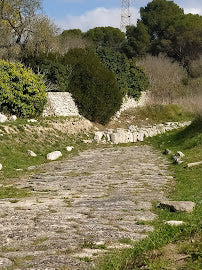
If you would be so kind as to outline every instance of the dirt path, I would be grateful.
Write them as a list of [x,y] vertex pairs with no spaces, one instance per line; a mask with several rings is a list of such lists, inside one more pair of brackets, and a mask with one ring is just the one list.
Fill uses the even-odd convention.
[[130,240],[138,240],[146,237],[147,232],[154,230],[151,226],[143,225],[143,221],[153,220],[155,216],[150,210],[152,201],[159,200],[164,197],[163,190],[170,180],[166,169],[167,165],[158,152],[147,146],[135,146],[131,147],[119,147],[84,151],[78,156],[65,161],[55,162],[47,164],[44,172],[33,176],[21,185],[33,189],[33,197],[22,199],[14,203],[6,199],[0,201],[0,268],[11,269],[56,269],[85,270],[93,264],[90,260],[108,249],[116,247],[122,248],[130,244]]

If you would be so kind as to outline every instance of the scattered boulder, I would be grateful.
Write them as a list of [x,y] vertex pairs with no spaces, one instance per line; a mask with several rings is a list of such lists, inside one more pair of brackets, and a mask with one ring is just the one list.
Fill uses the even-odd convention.
[[177,156],[181,158],[185,156],[181,151],[177,151],[176,156]]
[[38,121],[35,119],[28,119],[27,122],[34,123]]
[[172,153],[171,152],[169,149],[165,149],[163,152],[164,155],[168,155]]
[[2,164],[0,164],[0,170],[4,169],[3,168]]
[[72,151],[74,147],[72,146],[67,146],[66,149],[69,153],[70,152]]
[[187,166],[188,168],[200,165],[202,165],[202,161],[198,161],[200,162],[196,162],[187,164]]
[[7,121],[8,120],[7,116],[3,115],[5,114],[0,113],[0,123],[3,123]]
[[172,212],[192,212],[194,210],[195,204],[194,202],[188,201],[162,201],[164,202],[160,202],[157,207],[164,209],[165,208],[169,209]]
[[94,140],[94,141],[98,143],[101,142],[103,136],[103,132],[97,131],[96,133],[95,131]]
[[28,170],[33,170],[37,167],[35,166],[31,166],[26,169]]
[[180,157],[178,157],[174,155],[173,158],[174,164],[180,165],[179,164],[183,163],[183,162]]
[[37,157],[37,156],[33,151],[29,150],[27,150],[27,154],[32,157]]
[[11,115],[9,118],[9,120],[14,121],[18,120],[17,119],[17,116],[15,115]]
[[185,222],[181,221],[169,220],[171,221],[166,221],[165,223],[170,225],[173,226],[179,226],[185,224]]
[[53,151],[55,152],[48,153],[47,156],[47,160],[52,160],[50,161],[56,160],[63,155],[62,154],[60,151]]

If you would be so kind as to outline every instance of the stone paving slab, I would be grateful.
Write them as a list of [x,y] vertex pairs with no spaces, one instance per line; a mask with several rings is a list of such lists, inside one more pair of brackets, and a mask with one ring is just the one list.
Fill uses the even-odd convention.
[[[44,166],[44,172],[32,176],[28,179],[21,179],[18,186],[32,190],[32,196],[12,203],[8,199],[0,200],[0,269],[13,262],[12,269],[58,269],[85,270],[92,266],[94,262],[85,262],[84,257],[89,257],[93,260],[96,254],[100,254],[113,247],[121,246],[125,239],[136,241],[143,239],[154,228],[137,221],[152,221],[156,216],[151,212],[152,202],[158,200],[166,200],[163,190],[171,181],[167,171],[167,163],[158,153],[148,146],[132,146],[130,147],[115,147],[85,151],[79,155],[68,160],[49,163]],[[98,243],[102,243],[105,249],[100,251]]]

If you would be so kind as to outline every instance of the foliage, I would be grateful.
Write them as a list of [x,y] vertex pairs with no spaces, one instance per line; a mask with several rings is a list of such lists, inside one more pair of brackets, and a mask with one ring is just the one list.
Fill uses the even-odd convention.
[[125,39],[125,35],[124,33],[119,30],[121,29],[110,27],[98,27],[91,29],[84,34],[84,36],[85,38],[94,42],[95,42],[96,46],[99,47],[104,47],[119,48],[121,44]]
[[146,76],[142,68],[138,67],[134,58],[130,60],[124,55],[109,48],[98,48],[97,50],[97,54],[102,63],[106,65],[108,69],[112,71],[115,75],[117,82],[122,93],[122,95],[126,95],[131,96],[137,98],[139,98],[141,91],[144,91],[148,85],[148,81]]
[[167,34],[167,30],[170,25],[172,25],[176,18],[184,14],[183,9],[182,9],[176,4],[172,1],[160,0],[154,0],[150,2],[149,2],[145,8],[140,8],[140,14],[142,23],[146,26],[150,35],[152,44],[151,45],[151,51],[156,54],[163,51],[164,45],[163,47],[162,41],[164,40],[168,40],[169,38]]
[[31,70],[24,69],[22,65],[17,63],[11,63],[1,60],[0,61],[0,105],[1,111],[5,111],[16,115],[20,117],[31,117],[39,115],[43,110],[46,100],[45,86],[42,80],[42,76],[34,74]]
[[102,124],[106,124],[115,113],[120,108],[122,100],[122,96],[117,84],[114,76],[112,72],[106,69],[93,52],[83,50],[70,50],[66,56],[73,65],[73,70],[71,76],[70,84],[69,88],[72,94],[74,99],[78,106],[81,114],[93,122],[97,122]]
[[179,16],[167,30],[169,38],[169,42],[166,43],[165,47],[167,54],[175,59],[181,63],[186,67],[189,73],[190,64],[191,60],[196,60],[202,53],[202,16],[190,14],[186,14],[188,15]]
[[188,90],[183,83],[187,81],[187,76],[186,72],[177,62],[173,62],[172,58],[169,58],[164,55],[155,56],[147,55],[146,57],[138,61],[138,64],[143,67],[149,79],[150,85],[149,83],[150,100],[152,103],[161,104],[167,104],[175,102],[178,99],[183,97]]
[[58,91],[63,92],[68,91],[68,86],[70,78],[71,68],[70,66],[64,64],[63,57],[56,53],[52,53],[44,54],[46,53],[42,53],[36,56],[30,55],[25,56],[21,59],[23,63],[27,66],[31,67],[34,72],[37,73],[42,73],[44,76],[46,81],[46,85],[49,91]]
[[[172,266],[176,266],[176,260],[170,261],[173,265],[167,268],[165,262],[168,257],[163,255],[163,247],[172,242],[176,247],[176,249],[186,242],[189,242],[188,249],[186,247],[186,252],[182,251],[182,255],[189,255],[188,263],[181,269],[201,269],[200,251],[201,229],[201,192],[201,181],[202,166],[198,166],[193,168],[185,168],[184,164],[180,165],[172,165],[171,170],[176,184],[169,196],[171,200],[184,201],[192,201],[196,202],[196,209],[191,213],[168,212],[168,210],[156,209],[155,207],[155,211],[158,215],[158,219],[150,224],[155,226],[155,231],[151,233],[144,239],[138,242],[135,242],[133,247],[129,249],[125,249],[121,251],[116,250],[103,256],[98,262],[98,264],[95,269],[104,270],[132,270],[144,268],[145,269],[171,269]],[[184,162],[193,162],[201,159],[202,151],[202,120],[198,118],[188,127],[182,130],[175,130],[149,139],[149,143],[162,151],[166,148],[168,148],[174,153],[177,151],[182,150],[185,155]],[[185,222],[185,225],[179,226],[171,226],[164,223],[168,220],[181,220]],[[156,258],[159,262],[158,266],[153,264]]]
[[127,39],[125,42],[123,42],[121,49],[129,58],[134,57],[139,57],[143,56],[148,52],[150,43],[150,35],[148,34],[148,30],[146,26],[140,21],[138,21],[137,24],[137,26],[128,26],[127,29],[126,33]]
[[60,51],[63,54],[67,53],[69,49],[78,48],[83,48],[93,45],[88,40],[84,39],[84,35],[80,29],[71,29],[69,30],[64,30],[59,36],[59,43]]

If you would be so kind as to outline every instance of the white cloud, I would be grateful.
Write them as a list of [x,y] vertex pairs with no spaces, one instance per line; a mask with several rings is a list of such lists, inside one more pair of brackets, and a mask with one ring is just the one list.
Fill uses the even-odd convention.
[[[83,14],[79,16],[77,16],[67,15],[65,19],[55,21],[57,25],[63,29],[73,29],[78,28],[82,30],[84,32],[95,27],[106,26],[110,26],[118,28],[120,27],[121,14],[121,10],[122,9],[118,8],[107,9],[103,7],[98,7],[98,8],[88,11]],[[136,25],[136,21],[138,17],[139,19],[139,11],[133,8],[132,13],[132,20]]]
[[202,9],[192,8],[184,8],[184,10],[185,14],[189,14],[189,13],[202,15]]

